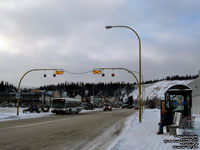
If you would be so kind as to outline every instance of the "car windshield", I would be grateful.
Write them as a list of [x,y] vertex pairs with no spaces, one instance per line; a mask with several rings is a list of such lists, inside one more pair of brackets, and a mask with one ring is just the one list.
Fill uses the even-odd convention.
[[52,105],[53,108],[64,108],[65,106],[65,100],[63,99],[54,99]]

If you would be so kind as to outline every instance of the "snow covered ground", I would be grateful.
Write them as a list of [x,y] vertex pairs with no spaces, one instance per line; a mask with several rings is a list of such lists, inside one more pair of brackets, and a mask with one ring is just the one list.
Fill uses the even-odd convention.
[[[157,135],[158,127],[159,129],[158,123],[160,119],[160,110],[158,109],[146,109],[143,114],[142,117],[142,123],[139,123],[138,118],[139,117],[138,113],[133,115],[127,120],[126,125],[123,131],[118,138],[111,145],[108,149],[111,150],[144,150],[148,149],[153,150],[159,149],[166,150],[178,148],[179,147],[174,147],[176,146],[180,146],[180,143],[167,143],[167,140],[177,140],[181,139],[170,135],[166,133],[162,135]],[[176,84],[182,84],[186,85],[191,82],[193,81],[191,80],[186,80],[180,81],[181,80],[168,81],[164,81],[166,80],[155,83],[146,85],[145,84],[145,89],[144,96],[146,100],[148,96],[148,98],[151,99],[157,97],[161,99],[164,99],[164,94],[167,89],[172,86]],[[199,138],[200,136],[200,114],[193,114],[193,116],[196,116],[195,123],[195,133]],[[138,89],[134,91],[129,95],[129,96],[133,96],[134,99],[136,99],[138,95]],[[128,98],[128,95],[127,97],[126,95],[126,99]],[[179,148],[180,149],[185,149],[183,148]],[[189,148],[184,148],[187,149]]]
[[[147,109],[143,112],[142,119],[142,123],[139,123],[139,117],[138,113],[135,114],[129,117],[126,122],[125,127],[119,137],[112,143],[108,149],[109,150],[157,150],[155,149],[162,150],[169,150],[173,149],[173,146],[180,146],[180,144],[178,143],[165,143],[167,139],[168,140],[177,140],[180,138],[176,138],[168,133],[163,134],[161,135],[157,135],[158,127],[159,129],[158,123],[160,119],[160,110],[158,109]],[[192,116],[196,116],[195,125],[195,134],[197,134],[200,138],[200,115],[194,115]]]
[[[44,116],[52,115],[51,111],[49,112],[42,113],[44,112],[38,113],[23,113],[23,110],[27,108],[20,108],[19,110],[19,114],[21,115],[17,116],[17,114],[16,116],[17,110],[16,108],[0,108],[0,121],[12,120],[23,119],[30,118],[34,118]],[[94,110],[83,110],[79,113],[84,113],[94,111],[98,111],[103,109],[96,109]]]

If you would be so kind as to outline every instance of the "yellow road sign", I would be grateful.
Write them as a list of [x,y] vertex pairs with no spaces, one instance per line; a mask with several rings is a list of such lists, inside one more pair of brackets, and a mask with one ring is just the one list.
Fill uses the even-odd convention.
[[101,70],[93,70],[93,74],[101,74]]
[[59,70],[60,71],[56,71],[56,75],[62,75],[63,73],[63,71]]

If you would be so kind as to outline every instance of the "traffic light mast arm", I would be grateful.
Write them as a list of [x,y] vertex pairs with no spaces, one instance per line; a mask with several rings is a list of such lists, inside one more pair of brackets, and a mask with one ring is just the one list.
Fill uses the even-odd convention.
[[19,109],[20,95],[20,86],[23,79],[27,74],[33,71],[49,71],[54,70],[52,71],[60,70],[64,70],[62,69],[32,69],[30,70],[25,73],[24,73],[19,82],[17,92],[18,92],[17,103],[17,115],[19,115]]
[[140,88],[138,79],[134,73],[128,69],[124,68],[94,68],[95,71],[95,69],[99,70],[97,69],[102,70],[124,70],[132,74],[136,80],[137,81],[138,89]]

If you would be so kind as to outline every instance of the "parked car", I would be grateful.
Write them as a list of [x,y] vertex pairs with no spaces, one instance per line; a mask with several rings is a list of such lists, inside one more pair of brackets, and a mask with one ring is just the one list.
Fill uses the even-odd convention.
[[24,113],[28,113],[26,112],[32,113],[36,113],[34,112],[39,113],[41,112],[39,107],[37,106],[39,105],[34,104],[36,105],[30,105],[28,109],[24,109],[23,112]]
[[128,108],[128,104],[123,104],[121,108],[124,109],[124,108]]
[[41,108],[41,112],[49,112],[50,107],[46,105],[42,105]]
[[15,104],[13,103],[8,103],[8,107],[15,107]]
[[140,108],[138,107],[140,106],[136,105],[133,107],[137,110]]
[[106,111],[107,110],[112,111],[112,106],[110,104],[106,104],[103,106],[103,110]]
[[122,109],[126,108],[131,109],[135,107],[132,105],[127,104],[123,104]]

